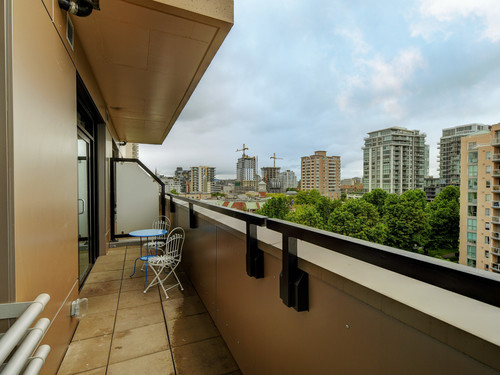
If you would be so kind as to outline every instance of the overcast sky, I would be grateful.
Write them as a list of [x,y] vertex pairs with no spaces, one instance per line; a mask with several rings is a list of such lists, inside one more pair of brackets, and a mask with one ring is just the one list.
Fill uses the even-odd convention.
[[163,145],[140,145],[140,159],[151,169],[170,176],[178,165],[184,168],[200,165],[215,166],[217,178],[235,178],[237,158],[242,154],[234,152],[246,144],[249,155],[258,157],[259,167],[272,166],[271,155],[283,158],[275,163],[282,168],[294,170],[300,179],[300,157],[313,154],[315,150],[326,150],[328,155],[341,155],[342,178],[362,176],[362,148],[368,132],[393,126],[405,127],[426,133],[430,151],[430,173],[437,176],[437,144],[444,128],[471,123],[491,124],[500,122],[500,0],[376,0],[235,0],[235,18],[233,27]]

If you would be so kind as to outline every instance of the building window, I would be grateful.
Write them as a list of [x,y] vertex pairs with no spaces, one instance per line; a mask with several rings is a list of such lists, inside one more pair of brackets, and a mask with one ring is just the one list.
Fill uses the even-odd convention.
[[470,231],[476,231],[477,227],[477,220],[475,219],[467,219],[467,229]]
[[486,166],[486,174],[490,174],[491,172],[491,166]]
[[467,265],[471,267],[476,267],[476,261],[472,259],[467,259]]
[[491,200],[491,194],[486,194],[485,196],[485,200],[486,202],[490,202]]
[[471,190],[477,190],[477,178],[469,178],[468,181],[468,189]]
[[468,216],[475,217],[477,216],[477,207],[475,206],[468,206]]
[[467,245],[467,258],[470,259],[475,259],[476,257],[476,246],[471,245]]
[[[491,188],[491,180],[486,180],[486,188]],[[477,183],[476,185],[476,190],[477,188]]]
[[491,158],[491,151],[487,151],[486,154],[486,160],[490,160]]
[[469,192],[468,195],[468,202],[471,203],[475,203],[473,204],[477,203],[477,192]]
[[489,217],[490,215],[490,208],[485,208],[485,216]]
[[490,237],[486,236],[485,237],[485,244],[488,244],[489,246],[490,242]]
[[476,165],[469,165],[468,168],[468,176],[471,177],[477,176],[478,168],[478,166]]
[[467,242],[472,244],[476,244],[477,240],[477,234],[472,232],[468,232],[467,235]]
[[485,258],[489,258],[490,256],[490,255],[489,251],[485,251]]
[[490,230],[490,223],[489,222],[485,222],[485,230]]

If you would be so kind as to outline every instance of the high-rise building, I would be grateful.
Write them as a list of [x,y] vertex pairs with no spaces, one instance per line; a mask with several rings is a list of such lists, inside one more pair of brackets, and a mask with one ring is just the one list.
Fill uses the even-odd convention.
[[461,165],[460,194],[460,232],[459,263],[469,266],[500,273],[500,123],[489,128],[471,135],[462,137],[461,142]]
[[298,185],[297,180],[296,174],[292,171],[291,170],[287,170],[282,172],[281,172],[279,177],[280,179],[282,191],[285,191],[290,188],[297,188]]
[[282,191],[280,177],[279,179],[280,173],[280,167],[261,167],[262,175],[262,179],[266,184],[267,192],[272,193],[279,193]]
[[184,171],[182,167],[177,167],[174,173],[174,178],[179,182],[181,186],[181,190],[178,192],[186,193],[190,193],[191,170],[185,170]]
[[460,185],[460,160],[461,138],[476,132],[488,129],[488,125],[478,124],[469,124],[443,129],[439,144],[439,160],[440,184],[444,186],[453,185]]
[[257,161],[256,157],[251,157],[243,153],[242,157],[238,159],[236,173],[235,189],[238,193],[242,192],[253,191],[257,191]]
[[340,197],[340,191],[341,169],[340,156],[327,156],[325,151],[315,151],[315,154],[310,156],[305,156],[301,158],[301,189],[305,191],[314,189],[318,190],[320,194],[331,198],[336,198]]
[[381,188],[387,192],[401,194],[408,190],[424,189],[424,178],[429,169],[428,147],[425,143],[426,134],[400,127],[392,127],[385,129],[379,130],[368,133],[363,150],[363,182],[365,191],[369,192],[377,188]]
[[199,166],[195,167],[191,167],[191,191],[195,193],[212,193],[215,180],[215,168],[206,166]]

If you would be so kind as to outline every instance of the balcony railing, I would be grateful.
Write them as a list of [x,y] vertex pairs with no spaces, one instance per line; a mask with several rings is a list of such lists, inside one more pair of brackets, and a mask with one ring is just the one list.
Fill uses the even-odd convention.
[[[499,371],[500,346],[497,341],[500,329],[486,324],[486,316],[500,314],[500,277],[492,273],[288,222],[246,213],[171,195],[167,203],[174,225],[184,227],[187,233],[183,262],[183,266],[224,338],[243,373],[307,373],[328,374],[334,368],[340,373],[394,373],[400,366],[413,368],[416,373],[432,373],[437,371],[432,363],[401,349],[411,342],[417,346],[416,350],[439,356],[446,362],[439,364],[451,371],[464,372],[459,363],[468,362],[467,373],[483,373]],[[475,321],[462,320],[460,312],[465,309],[474,313]],[[345,359],[361,350],[366,360],[352,361]],[[387,356],[388,361],[374,360]],[[453,353],[454,358],[448,358],[446,353]]]
[[493,169],[492,174],[493,177],[500,177],[500,169]]
[[493,185],[492,187],[491,185],[491,190],[494,192],[500,192],[500,185]]
[[500,224],[500,217],[498,216],[492,216],[491,218],[491,222],[495,224]]
[[492,155],[492,160],[495,161],[500,161],[500,154],[497,153]]
[[500,248],[496,247],[491,247],[491,254],[495,255],[500,256]]
[[500,201],[491,201],[491,206],[494,208],[500,208]]

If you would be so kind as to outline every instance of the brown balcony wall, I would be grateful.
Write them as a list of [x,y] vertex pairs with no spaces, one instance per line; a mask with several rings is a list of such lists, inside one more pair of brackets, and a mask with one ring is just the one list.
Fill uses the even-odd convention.
[[264,249],[264,278],[258,279],[247,276],[245,262],[246,247],[244,222],[201,208],[195,208],[196,228],[189,230],[189,212],[185,203],[177,202],[171,215],[175,224],[187,229],[187,237],[182,264],[244,374],[496,374],[500,369],[499,331],[486,321],[500,315],[500,309],[316,246],[299,241],[299,267],[309,273],[309,311],[299,312],[285,306],[279,296],[279,277],[281,270],[281,235],[266,228],[258,228],[259,248]]

